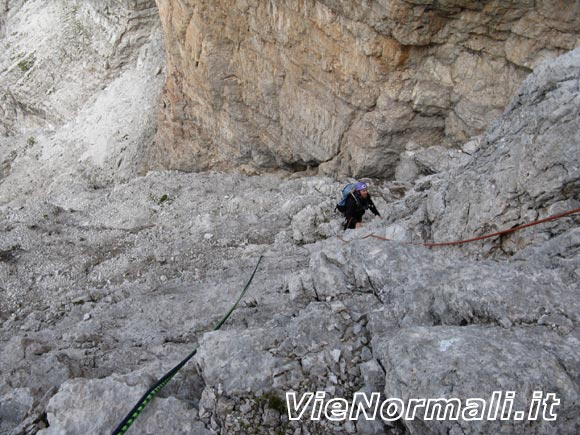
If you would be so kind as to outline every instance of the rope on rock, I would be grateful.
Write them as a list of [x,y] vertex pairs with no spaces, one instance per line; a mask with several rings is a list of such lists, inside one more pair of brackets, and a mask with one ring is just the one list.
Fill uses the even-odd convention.
[[[146,392],[118,426],[112,433],[112,435],[124,435],[146,406],[157,394],[197,352],[197,347],[190,354],[177,365],[167,373],[154,385]],[[556,220],[573,214],[580,213],[580,208],[570,210],[535,221],[497,232],[488,234],[481,236],[468,239],[448,242],[434,243],[427,243],[415,244],[427,247],[435,247],[459,245],[508,234],[526,228],[550,221]],[[260,256],[253,272],[237,300],[229,310],[213,329],[213,331],[220,329],[237,307],[250,285],[256,273],[263,256]],[[373,234],[370,234],[358,240],[369,238],[374,238],[385,241],[393,241],[390,239]],[[345,243],[350,243],[340,236],[336,236]]]
[[507,234],[529,227],[533,226],[550,221],[559,219],[573,214],[580,213],[580,208],[576,208],[578,209],[569,210],[565,212],[554,215],[535,221],[517,226],[512,228],[489,234],[469,239],[457,241],[437,243],[427,243],[423,246],[430,247],[449,246],[463,244],[499,236]]
[[[177,365],[167,373],[141,397],[137,403],[112,433],[112,435],[124,435],[130,427],[141,413],[146,406],[157,394],[177,373],[197,352],[197,347],[190,354]],[[260,256],[252,274],[238,298],[227,313],[223,317],[213,329],[213,331],[219,330],[237,307],[250,285],[255,275],[263,256]]]
[[[524,224],[508,229],[468,239],[448,242],[434,243],[406,243],[409,244],[423,246],[431,248],[432,247],[450,246],[459,245],[482,240],[507,234],[529,227],[550,221],[556,220],[573,214],[580,213],[580,208],[577,208],[544,218],[539,220]],[[385,241],[391,241],[393,240],[373,234],[370,234],[358,240],[362,240],[368,238],[374,238]],[[338,236],[339,239],[345,243],[349,243],[349,241],[344,240],[342,237]]]

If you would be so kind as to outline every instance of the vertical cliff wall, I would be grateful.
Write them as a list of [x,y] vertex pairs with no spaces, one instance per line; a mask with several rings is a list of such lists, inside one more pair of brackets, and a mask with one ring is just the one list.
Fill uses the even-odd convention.
[[318,167],[320,173],[391,177],[400,153],[407,147],[460,144],[483,131],[504,108],[520,83],[539,62],[574,48],[579,42],[580,2],[519,0],[515,1],[307,0],[157,0],[166,39],[168,76],[161,109],[159,131],[149,159],[152,165],[189,170],[243,166],[258,168],[285,167],[295,169]]

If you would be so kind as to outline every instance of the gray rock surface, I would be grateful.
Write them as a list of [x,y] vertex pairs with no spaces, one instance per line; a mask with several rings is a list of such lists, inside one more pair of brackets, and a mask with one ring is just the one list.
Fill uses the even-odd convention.
[[239,164],[261,171],[282,167],[292,170],[314,168],[322,175],[347,175],[392,178],[400,157],[410,142],[426,149],[433,146],[456,147],[483,133],[507,105],[524,78],[544,60],[552,59],[580,45],[577,6],[563,2],[497,1],[448,1],[384,0],[344,1],[328,0],[296,1],[200,0],[190,2],[159,0],[158,4],[167,42],[168,77],[160,110],[159,134],[149,151],[152,168],[191,169],[238,169]]
[[0,11],[4,32],[0,32],[0,161],[0,196],[5,199],[34,194],[41,190],[48,194],[60,184],[68,185],[82,180],[97,187],[133,178],[143,167],[145,150],[156,131],[156,109],[164,77],[163,42],[158,13],[154,0],[134,0],[89,2],[73,0],[55,2],[31,1],[7,1]]
[[[497,240],[460,247],[425,248],[421,243],[476,235],[578,206],[578,76],[580,51],[574,51],[538,69],[521,87],[514,101],[486,134],[465,141],[461,152],[449,151],[433,141],[426,150],[408,143],[397,181],[368,180],[383,220],[366,219],[363,230],[340,232],[341,217],[332,210],[344,182],[318,176],[288,176],[288,171],[258,176],[210,172],[195,174],[164,171],[135,176],[154,135],[159,88],[163,77],[159,28],[152,1],[46,2],[32,0],[7,2],[0,16],[0,44],[12,60],[2,57],[1,87],[12,90],[1,99],[3,136],[0,144],[0,434],[110,433],[148,387],[197,347],[197,354],[148,406],[131,429],[132,433],[266,434],[270,435],[484,433],[576,434],[580,432],[580,237],[578,214]],[[284,393],[322,391],[330,398],[348,398],[357,392],[379,393],[381,398],[488,397],[492,391],[515,390],[518,410],[539,389],[560,398],[557,421],[433,422],[420,417],[412,421],[289,421]],[[523,14],[494,3],[514,26],[503,42],[521,47],[505,52],[510,61],[527,67],[559,50],[529,47],[534,22],[540,35],[555,25],[566,32],[552,34],[554,48],[567,46],[576,18],[539,4]],[[305,158],[324,158],[333,153],[342,124],[325,113],[333,106],[339,119],[345,107],[310,100],[312,89],[284,86],[285,95],[318,106],[308,117],[288,106],[284,126],[302,126],[300,140],[316,131],[311,118],[328,127],[318,151],[306,146],[288,151]],[[419,90],[402,94],[424,115],[414,126],[422,129],[453,93],[422,79]],[[378,99],[376,109],[356,121],[358,126],[379,125],[397,135],[407,112],[389,99]],[[411,26],[421,15],[387,29],[399,40],[421,45],[445,35]],[[335,10],[352,21],[372,19],[361,5],[319,1],[317,12]],[[245,299],[220,331],[210,332],[236,299],[261,255],[265,256]],[[483,107],[461,100],[452,109],[473,125],[485,126]],[[478,4],[467,12],[452,2],[437,2],[446,14],[456,14],[477,28]],[[378,147],[369,153],[362,148],[359,155],[379,156],[386,169],[398,160]],[[57,22],[66,22],[46,41],[31,30]],[[72,29],[90,31],[89,48],[75,45]],[[425,5],[382,2],[396,8],[393,13],[415,12]],[[348,96],[363,103],[370,96],[354,84]],[[43,48],[42,58],[17,66],[37,46]],[[444,66],[427,59],[424,67],[446,78]],[[473,58],[464,54],[457,59],[465,72],[473,70]],[[472,35],[463,44],[482,50],[487,46]],[[351,167],[367,166],[352,153]],[[275,92],[274,83],[265,82],[263,92]],[[45,95],[54,73],[54,93]],[[253,147],[245,151],[256,157],[262,152]],[[188,41],[196,32],[183,26]],[[490,69],[494,82],[500,69]],[[490,90],[484,85],[474,98]],[[219,130],[228,137],[236,130]],[[174,24],[186,22],[175,14]],[[211,66],[221,72],[219,59]]]
[[[435,422],[419,417],[405,424],[410,433],[431,433],[436,434],[459,433],[502,433],[510,426],[510,432],[532,434],[562,433],[571,434],[577,432],[579,426],[578,417],[580,406],[578,402],[578,359],[577,350],[580,343],[577,337],[562,337],[545,329],[531,328],[515,328],[507,330],[478,326],[457,327],[443,326],[437,328],[412,327],[404,329],[388,339],[378,339],[373,344],[373,348],[386,370],[385,394],[389,397],[396,397],[406,401],[412,398],[458,398],[464,401],[468,398],[485,399],[490,407],[493,391],[516,392],[512,412],[525,411],[525,421],[507,423],[498,419],[468,422],[461,419]],[[541,418],[536,421],[527,421],[533,391],[553,392],[560,400],[556,422]],[[418,411],[418,416],[425,415]]]
[[[119,407],[106,414],[99,392],[117,386],[121,393],[128,390],[129,381],[118,381],[118,375],[157,377],[170,369],[200,341],[200,356],[215,356],[210,335],[201,340],[233,303],[260,254],[267,256],[249,295],[228,324],[231,340],[245,342],[237,331],[247,330],[247,342],[261,346],[268,341],[261,332],[268,324],[280,327],[315,297],[313,290],[296,285],[292,294],[288,290],[288,281],[308,265],[308,250],[294,244],[288,234],[294,214],[321,202],[321,186],[340,186],[326,178],[286,181],[272,177],[251,178],[221,174],[184,174],[155,172],[126,184],[96,190],[79,184],[54,193],[49,202],[37,202],[37,198],[23,198],[0,205],[3,225],[1,229],[2,255],[0,260],[2,323],[0,360],[7,369],[0,393],[2,403],[15,412],[4,423],[9,429],[19,425],[18,416],[25,417],[18,432],[36,431],[48,423],[50,431],[85,431],[88,423],[92,432],[110,432],[112,422],[121,418],[123,410],[128,411],[139,392],[127,393],[124,401],[115,399]],[[186,409],[191,416],[189,421],[177,417],[175,425],[194,424],[196,411],[189,404],[199,401],[205,385],[227,384],[223,377],[228,372],[236,379],[245,365],[234,365],[231,372],[216,369],[211,360],[207,369],[190,368],[174,380],[165,393],[179,401],[166,404],[182,416]],[[271,366],[280,382],[288,376],[292,379],[298,363],[283,355],[276,359],[285,363]],[[250,383],[253,406],[269,407],[255,398],[259,378],[263,389],[273,388],[266,370]],[[253,369],[266,362],[249,347],[240,347],[240,362],[255,361]],[[30,406],[31,397],[39,400],[49,391],[60,393],[42,407]],[[102,419],[80,422],[90,408],[102,409]],[[211,409],[221,428],[227,432],[226,415]],[[98,379],[103,383],[68,383],[72,379]],[[67,404],[79,395],[84,398],[73,411]],[[166,411],[164,416],[170,419],[173,411]],[[293,197],[287,194],[294,191],[302,193]],[[224,347],[224,356],[232,352]],[[137,383],[151,385],[151,380]],[[282,385],[293,385],[289,379]]]
[[[130,386],[123,382],[115,379],[75,379],[68,381],[61,386],[58,393],[52,397],[46,411],[50,427],[37,433],[44,435],[56,435],[66,433],[110,433],[122,419],[126,410],[126,400],[136,402],[147,389],[142,385],[134,385]],[[203,424],[192,417],[196,411],[187,403],[173,397],[156,399],[151,405],[147,419],[137,420],[131,430],[136,433],[146,434],[175,433],[210,434]]]
[[[580,120],[580,94],[577,89],[580,78],[580,48],[561,57],[557,63],[547,63],[539,66],[534,74],[525,80],[505,112],[494,124],[486,134],[480,149],[469,164],[447,177],[439,188],[430,193],[426,210],[429,220],[434,223],[431,230],[434,240],[451,240],[473,235],[478,235],[513,226],[571,209],[580,207],[580,131],[578,127]],[[549,225],[508,236],[501,240],[501,249],[512,252],[533,241],[544,241],[553,235],[554,228]]]

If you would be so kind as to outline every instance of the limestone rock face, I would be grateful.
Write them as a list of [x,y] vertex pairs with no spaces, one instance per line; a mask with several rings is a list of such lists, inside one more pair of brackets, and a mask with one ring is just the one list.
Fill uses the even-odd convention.
[[[567,368],[567,364],[560,365],[559,361],[567,359],[579,341],[571,337],[562,338],[539,328],[531,328],[526,332],[519,330],[497,330],[481,326],[426,328],[420,327],[404,329],[389,340],[377,340],[374,350],[385,366],[387,383],[384,391],[408,404],[409,399],[427,396],[434,398],[461,398],[465,404],[467,398],[477,398],[486,401],[488,413],[493,406],[492,395],[499,383],[507,391],[514,392],[512,419],[517,411],[526,417],[530,408],[530,391],[552,392],[561,399],[556,421],[548,421],[549,414],[540,412],[541,417],[534,421],[508,423],[498,420],[466,421],[464,409],[457,414],[461,417],[454,421],[449,418],[436,424],[423,416],[406,422],[408,433],[426,434],[471,433],[500,433],[510,426],[513,433],[545,434],[552,433],[576,433],[578,429],[577,383]],[[428,372],[431,376],[416,376],[422,372]],[[552,367],[551,372],[546,372],[545,367]]]
[[139,171],[146,146],[156,132],[156,112],[161,86],[164,80],[163,43],[158,11],[154,0],[133,0],[88,2],[75,0],[52,2],[31,0],[3,2],[0,11],[0,141],[0,195],[6,198],[27,195],[54,187],[53,183],[71,183],[71,178],[81,178],[95,186],[128,179]]
[[295,169],[318,167],[320,173],[392,177],[401,152],[410,141],[422,147],[458,145],[483,132],[502,111],[523,79],[543,60],[554,57],[579,45],[580,18],[568,2],[497,1],[422,1],[386,0],[358,1],[310,0],[305,2],[244,0],[226,1],[188,0],[157,0],[166,40],[168,74],[160,116],[159,132],[149,158],[149,165],[181,169],[233,168],[243,163],[256,168],[285,167]]
[[[107,427],[112,432],[120,422],[118,418],[125,411],[123,407],[127,397],[136,402],[147,389],[142,385],[130,386],[118,379],[107,378],[90,380],[82,379],[71,380],[64,384],[56,395],[52,397],[47,407],[47,418],[50,423],[50,427],[37,433],[47,435],[67,433],[105,433]],[[135,423],[131,430],[143,434],[156,434],[165,432],[182,433],[193,433],[205,435],[209,433],[200,422],[192,418],[192,410],[184,403],[175,398],[165,398],[156,400],[153,406],[150,418],[146,421],[144,419]],[[171,413],[171,419],[166,418],[167,413]]]
[[434,423],[420,410],[417,418],[403,421],[408,433],[426,434],[511,432],[516,433],[577,433],[579,425],[578,382],[580,356],[577,323],[579,289],[575,272],[579,265],[578,252],[580,230],[571,230],[542,247],[523,250],[516,258],[500,262],[476,260],[444,248],[431,251],[423,247],[354,237],[347,245],[330,239],[321,250],[311,257],[310,269],[318,295],[342,299],[360,292],[375,294],[383,305],[368,312],[372,352],[384,370],[384,382],[382,386],[385,397],[401,399],[405,405],[412,398],[457,398],[465,404],[466,398],[481,398],[489,404],[492,393],[498,390],[518,392],[513,409],[527,411],[533,391],[553,392],[560,400],[557,422],[542,418],[535,422],[511,421],[472,421],[447,419]]
[[[560,57],[557,62],[542,64],[522,85],[505,112],[493,125],[484,137],[484,143],[468,165],[447,175],[445,181],[431,193],[426,209],[430,220],[435,223],[432,228],[434,238],[438,240],[450,240],[473,234],[478,235],[542,218],[575,208],[580,207],[580,133],[579,126],[580,100],[578,85],[580,78],[580,48]],[[523,235],[513,235],[503,239],[502,250],[510,252],[518,251],[518,245],[536,241],[544,241],[555,234],[549,225],[542,230],[537,229],[529,230]]]
[[[19,55],[17,66],[0,71],[0,86],[10,90],[5,108],[16,117],[0,118],[4,130],[0,143],[0,434],[110,433],[146,389],[196,348],[197,353],[150,403],[131,429],[132,433],[373,435],[495,433],[580,434],[580,213],[472,247],[425,248],[420,242],[464,237],[517,224],[561,210],[580,207],[578,136],[580,49],[534,67],[503,115],[486,131],[457,150],[409,139],[397,168],[397,181],[370,182],[371,193],[383,219],[364,216],[364,229],[341,232],[342,216],[333,210],[343,184],[330,177],[251,176],[222,172],[152,171],[143,176],[129,176],[155,125],[152,109],[163,75],[158,25],[139,15],[154,16],[153,2],[5,1],[0,17],[3,63],[22,47],[46,43],[54,33],[33,33],[38,24],[71,7],[78,22],[107,23],[83,42],[113,48],[117,39],[102,36],[108,29],[128,40],[129,48],[103,55],[69,47],[74,33],[63,33],[36,53],[62,61],[62,69]],[[377,140],[415,135],[405,121],[422,106],[421,123],[441,119],[442,87],[424,80],[420,93],[402,85],[408,100],[386,97],[384,86],[366,88],[366,80],[337,81],[336,94],[317,92],[306,60],[300,88],[287,83],[273,80],[262,94],[220,75],[223,58],[209,56],[228,36],[224,31],[201,40],[199,69],[213,64],[212,79],[231,97],[224,101],[214,85],[196,88],[207,95],[194,102],[223,117],[206,117],[229,142],[219,142],[220,148],[198,148],[208,163],[219,150],[224,167],[240,161],[236,125],[247,119],[247,131],[257,137],[264,131],[252,125],[244,104],[254,97],[256,116],[265,112],[295,138],[306,138],[321,124],[332,126],[319,136],[325,147],[313,148],[303,142],[286,143],[284,162],[275,148],[247,146],[244,152],[266,165],[266,149],[272,162],[302,167],[294,155],[314,160],[332,155],[334,138],[340,137],[353,162],[372,169],[373,161],[353,157],[385,152],[381,145],[355,153],[353,138],[366,132]],[[314,38],[314,27],[291,33],[293,24],[317,17],[320,42],[333,23],[351,23],[347,33],[359,37],[365,29],[352,23],[371,22],[373,30],[405,42],[409,55],[392,74],[411,74],[406,65],[419,62],[419,50],[453,49],[450,43],[434,44],[457,17],[490,18],[477,31],[481,35],[505,22],[524,23],[540,13],[534,32],[567,22],[570,4],[530,7],[520,14],[497,3],[438,1],[437,8],[399,3],[300,2],[301,20],[287,14],[297,2],[260,7],[258,2],[230,3],[233,13],[215,18],[225,1],[189,10],[200,22],[179,27],[187,35],[212,23],[245,22],[268,35],[288,34],[286,49],[315,60],[305,37]],[[352,398],[356,392],[377,393],[383,398],[487,398],[497,391],[515,391],[514,410],[522,412],[537,390],[558,397],[557,420],[432,421],[425,416],[403,421],[288,420],[284,393],[321,391],[328,398]],[[52,73],[63,95],[45,115],[31,109],[44,106],[42,90]],[[244,298],[219,331],[212,331],[237,298],[260,257],[262,261]],[[251,18],[256,11],[280,17],[270,30]],[[176,26],[189,6],[182,1],[183,12],[159,1]],[[265,59],[257,56],[245,66],[256,73],[245,76],[249,87]],[[352,113],[352,124],[342,135],[338,114]],[[108,8],[128,20],[99,21]],[[381,10],[409,20],[374,20]],[[381,161],[387,169],[398,157],[390,150]],[[551,53],[529,47],[526,52],[535,59]],[[276,100],[285,112],[259,108]],[[180,107],[182,116],[191,116],[192,101]],[[265,93],[284,95],[285,101],[264,98]],[[331,157],[324,169],[344,164]],[[294,58],[281,52],[290,69]],[[257,173],[250,158],[244,168]],[[339,26],[333,42],[345,34]],[[173,68],[168,82],[179,80]],[[373,121],[385,129],[373,133]],[[359,60],[349,71],[361,72]],[[279,41],[271,39],[267,47],[278,47]],[[565,29],[552,38],[564,38]]]
[[154,0],[135,0],[87,2],[71,0],[60,2],[22,1],[9,1],[0,13],[0,47],[2,51],[0,82],[1,86],[0,133],[12,132],[15,125],[20,128],[51,124],[70,120],[85,103],[89,96],[93,96],[106,81],[118,75],[122,67],[136,61],[142,47],[148,43],[151,30],[158,22],[157,11]]

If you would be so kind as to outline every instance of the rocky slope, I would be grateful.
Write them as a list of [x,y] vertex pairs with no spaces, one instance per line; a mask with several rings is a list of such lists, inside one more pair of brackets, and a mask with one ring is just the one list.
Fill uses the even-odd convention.
[[[22,198],[2,204],[2,280],[3,286],[2,365],[7,368],[1,388],[3,430],[15,433],[67,433],[108,433],[152,382],[198,345],[199,353],[135,422],[134,433],[251,433],[254,427],[261,433],[487,433],[507,430],[516,433],[577,433],[579,426],[580,335],[578,331],[580,250],[578,218],[567,218],[517,235],[525,247],[510,257],[498,253],[493,261],[457,248],[433,248],[362,238],[371,231],[380,236],[392,232],[402,240],[422,241],[416,233],[395,232],[392,225],[413,227],[414,210],[401,214],[410,202],[426,203],[438,193],[434,180],[453,180],[470,174],[468,170],[422,178],[399,200],[393,200],[404,185],[388,182],[372,186],[379,208],[387,212],[387,218],[337,239],[340,220],[331,210],[339,183],[322,177],[286,181],[272,176],[252,177],[222,174],[152,173],[117,186],[98,189],[64,186],[43,202]],[[515,406],[522,410],[532,391],[554,392],[561,401],[556,422],[430,422],[422,419],[390,425],[363,420],[336,425],[326,420],[289,422],[282,401],[285,392],[324,390],[332,397],[347,397],[357,391],[378,392],[385,397],[488,397],[497,389],[518,391]],[[260,255],[266,256],[245,302],[222,331],[207,333],[236,297]],[[580,50],[549,66],[555,79],[573,63],[580,72]],[[502,156],[502,148],[484,145],[466,166],[474,168],[491,156]],[[579,192],[572,183],[560,193],[572,206],[580,203]],[[541,101],[521,98],[521,107],[533,112]],[[580,160],[578,150],[560,157],[576,167]],[[507,125],[517,113],[509,110],[497,125]],[[521,137],[511,138],[512,150],[525,143]],[[557,92],[544,94],[542,101],[563,96]],[[504,171],[498,164],[485,182]],[[493,144],[493,130],[482,142]],[[522,165],[537,156],[524,155]],[[391,224],[397,210],[401,220]]]
[[163,78],[163,44],[157,9],[154,1],[135,0],[88,2],[71,0],[50,2],[39,0],[5,1],[0,14],[0,148],[0,195],[5,199],[50,190],[52,184],[67,183],[80,179],[98,186],[131,178],[142,168],[144,152],[156,131],[155,111]]
[[293,169],[317,168],[320,174],[393,177],[400,154],[408,148],[461,145],[474,135],[481,134],[503,110],[523,79],[542,61],[578,46],[580,25],[577,3],[557,1],[416,1],[404,0],[338,1],[327,0],[289,1],[188,1],[158,0],[167,46],[168,77],[164,92],[159,131],[148,162],[154,167],[181,169],[233,168],[244,164],[247,172],[281,166]]
[[[492,232],[515,226],[524,221],[533,221],[577,207],[579,184],[579,168],[578,163],[580,136],[578,128],[580,100],[578,89],[580,74],[577,54],[561,56],[556,64],[547,63],[538,67],[524,82],[502,116],[497,119],[485,135],[476,142],[478,147],[471,147],[469,143],[464,147],[473,157],[462,156],[449,159],[447,151],[434,147],[404,159],[414,166],[413,171],[428,173],[444,172],[445,176],[435,175],[426,177],[419,182],[404,203],[396,204],[389,213],[400,235],[406,226],[401,217],[413,227],[410,233],[416,232],[437,240],[454,240]],[[561,233],[549,224],[537,229],[528,230],[523,237],[516,233],[502,238],[499,243],[486,244],[485,251],[497,250],[510,254],[516,252],[534,240],[540,243]]]
[[[3,170],[0,184],[0,434],[110,433],[144,391],[198,345],[198,354],[152,401],[128,433],[254,434],[449,434],[476,433],[575,434],[580,432],[580,218],[578,214],[499,238],[460,247],[425,248],[420,243],[470,237],[580,207],[580,88],[580,49],[538,66],[516,91],[513,100],[487,131],[453,151],[429,141],[430,148],[408,147],[397,166],[399,181],[371,180],[371,192],[384,217],[359,230],[343,233],[333,204],[343,183],[329,177],[288,177],[286,171],[256,177],[215,171],[194,174],[158,170],[136,177],[141,165],[159,162],[149,159],[162,80],[160,27],[151,1],[45,3],[32,0],[6,3],[2,18],[2,50],[18,54],[15,44],[47,44],[42,52],[48,58],[62,52],[75,39],[56,25],[42,39],[30,29],[44,19],[66,20],[66,10],[93,32],[90,56],[81,49],[63,67],[2,68],[0,82],[15,98],[4,105],[2,148]],[[514,408],[524,410],[534,390],[557,394],[557,421],[430,421],[420,417],[412,421],[288,421],[283,398],[288,391],[325,391],[329,397],[351,397],[356,392],[379,393],[382,398],[489,398],[493,391],[515,391]],[[265,256],[243,303],[219,332],[209,332],[238,296],[260,256]],[[67,81],[57,80],[52,85],[72,94],[53,100],[41,90],[51,73],[63,78],[67,68],[76,71]],[[499,16],[477,3],[470,4],[472,17]],[[449,2],[437,2],[450,14],[470,14]],[[343,13],[353,18],[364,6],[353,3]],[[534,60],[556,51],[528,50]],[[167,31],[167,2],[158,2]],[[516,7],[495,21],[521,16]],[[175,142],[175,155],[194,153]],[[177,73],[168,63],[169,87]],[[570,24],[568,15],[558,18],[559,27]],[[248,2],[244,21],[257,8]],[[170,21],[177,26],[182,17],[176,13]],[[393,36],[410,31],[393,27]],[[392,241],[364,237],[372,233]],[[186,34],[198,27],[180,27]],[[414,44],[425,30],[418,29]]]

